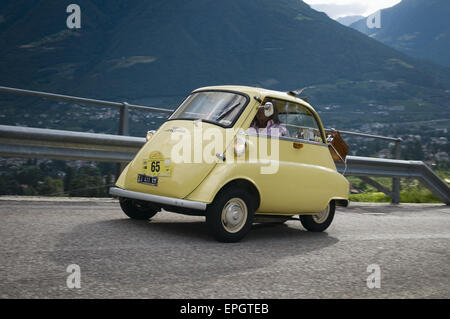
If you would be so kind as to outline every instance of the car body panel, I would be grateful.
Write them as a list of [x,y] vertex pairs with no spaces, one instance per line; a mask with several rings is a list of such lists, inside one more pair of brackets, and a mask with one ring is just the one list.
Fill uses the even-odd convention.
[[[195,162],[195,158],[194,149],[186,153],[190,159],[189,161],[174,163],[173,155],[174,149],[179,143],[182,138],[186,137],[194,144],[194,135],[195,125],[193,121],[182,120],[178,121],[168,121],[163,124],[146,144],[141,149],[129,165],[116,184],[120,188],[132,191],[179,198],[183,198],[195,189],[210,172],[216,163]],[[158,186],[142,184],[137,182],[138,174],[142,174],[149,175],[149,161],[145,166],[145,162],[150,160],[155,153],[159,153],[164,161],[170,161],[165,165],[170,165],[170,173],[163,176],[159,175]],[[179,136],[175,139],[171,138],[173,130],[177,130]],[[209,127],[214,125],[202,123],[203,127]]]
[[[257,214],[289,214],[294,215],[303,213],[312,214],[321,212],[332,199],[348,199],[349,183],[342,175],[337,172],[329,151],[326,146],[316,145],[304,142],[302,149],[294,149],[292,145],[295,142],[280,140],[280,161],[276,174],[261,174],[262,169],[269,169],[268,159],[259,158],[257,162],[239,161],[235,157],[235,164],[225,163],[217,164],[206,179],[190,194],[185,198],[189,200],[211,203],[217,193],[226,185],[235,180],[248,180],[258,191],[261,199]],[[257,137],[249,136],[249,149],[255,145]]]

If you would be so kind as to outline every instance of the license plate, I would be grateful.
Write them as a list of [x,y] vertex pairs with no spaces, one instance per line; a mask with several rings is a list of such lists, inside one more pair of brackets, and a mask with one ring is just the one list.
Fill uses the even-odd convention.
[[155,186],[159,185],[158,184],[158,177],[156,176],[151,176],[140,174],[138,174],[137,181],[139,183]]
[[143,168],[146,175],[151,176],[167,176],[165,177],[171,176],[170,161],[170,160],[166,158],[164,158],[160,152],[154,152],[150,155],[149,159],[145,159],[143,162]]

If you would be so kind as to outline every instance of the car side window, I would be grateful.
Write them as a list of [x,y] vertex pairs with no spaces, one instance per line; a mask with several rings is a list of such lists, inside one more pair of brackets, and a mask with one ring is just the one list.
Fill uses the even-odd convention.
[[309,109],[302,105],[290,102],[285,102],[283,106],[279,110],[279,117],[281,121],[287,128],[289,132],[291,137],[303,140],[322,143],[324,142],[321,135],[320,131],[319,126],[314,116]]

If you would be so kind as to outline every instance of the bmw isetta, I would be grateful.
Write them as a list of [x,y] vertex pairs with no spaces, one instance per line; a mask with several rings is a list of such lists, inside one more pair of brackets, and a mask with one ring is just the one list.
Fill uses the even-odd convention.
[[150,219],[162,209],[173,212],[206,217],[207,227],[217,240],[223,242],[236,242],[243,238],[257,219],[285,221],[297,215],[305,229],[314,232],[326,231],[333,219],[336,206],[348,206],[349,184],[345,177],[337,172],[320,118],[311,105],[292,92],[288,93],[244,86],[214,86],[194,90],[181,104],[158,130],[148,133],[146,143],[122,172],[110,194],[119,198],[121,208],[128,217],[135,219]]

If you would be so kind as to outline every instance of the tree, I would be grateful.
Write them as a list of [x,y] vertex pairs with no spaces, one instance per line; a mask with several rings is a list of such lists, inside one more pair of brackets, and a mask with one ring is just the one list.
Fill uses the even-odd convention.
[[69,196],[84,197],[103,197],[107,195],[104,184],[102,176],[101,176],[98,168],[94,167],[82,167],[79,172],[75,176],[72,181],[70,185]]
[[63,189],[63,183],[60,179],[56,179],[46,176],[42,184],[40,184],[37,188],[37,192],[41,195],[56,195],[62,193]]
[[23,190],[18,182],[13,177],[4,175],[0,177],[0,195],[23,195]]

